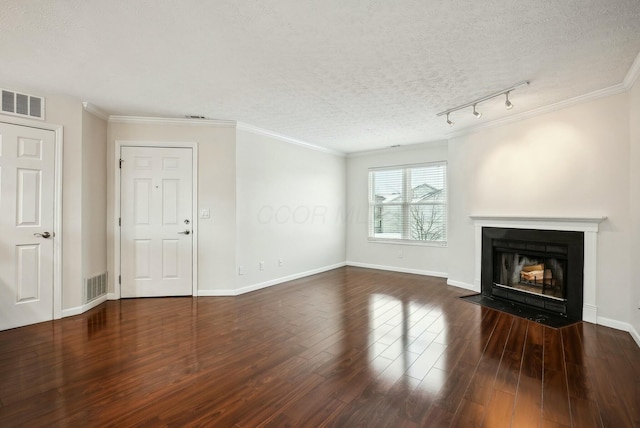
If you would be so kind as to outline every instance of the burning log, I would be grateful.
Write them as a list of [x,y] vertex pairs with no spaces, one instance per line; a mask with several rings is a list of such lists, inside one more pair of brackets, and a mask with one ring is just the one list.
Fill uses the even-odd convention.
[[552,278],[552,273],[550,269],[544,269],[544,264],[535,264],[537,265],[524,266],[520,273],[520,280],[525,281],[533,282],[540,281]]

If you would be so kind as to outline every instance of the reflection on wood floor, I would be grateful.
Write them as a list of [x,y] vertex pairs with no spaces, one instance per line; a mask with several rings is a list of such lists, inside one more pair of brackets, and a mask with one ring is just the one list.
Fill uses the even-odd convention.
[[0,426],[210,426],[229,427],[284,426],[395,427],[485,426],[624,427],[640,426],[640,350],[628,333],[584,323],[557,330],[459,300],[467,291],[447,286],[444,279],[347,267],[236,297],[134,299],[108,302],[81,316],[0,332]]

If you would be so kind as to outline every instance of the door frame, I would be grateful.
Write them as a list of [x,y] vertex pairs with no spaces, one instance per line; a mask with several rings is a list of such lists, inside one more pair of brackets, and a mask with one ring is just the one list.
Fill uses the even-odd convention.
[[121,285],[119,279],[121,275],[121,228],[119,224],[119,220],[121,213],[121,182],[119,162],[122,147],[146,147],[169,148],[192,148],[192,156],[192,227],[192,296],[197,296],[198,286],[198,278],[197,274],[198,270],[198,210],[198,143],[194,142],[173,142],[116,140],[113,166],[114,178],[114,209],[113,213],[114,247],[114,272],[113,279],[114,299],[121,299]]
[[27,119],[12,117],[0,116],[0,122],[10,125],[21,126],[45,130],[54,132],[54,193],[53,233],[54,237],[53,242],[53,319],[62,319],[62,314],[62,219],[62,179],[63,157],[63,145],[64,141],[63,126],[54,124]]

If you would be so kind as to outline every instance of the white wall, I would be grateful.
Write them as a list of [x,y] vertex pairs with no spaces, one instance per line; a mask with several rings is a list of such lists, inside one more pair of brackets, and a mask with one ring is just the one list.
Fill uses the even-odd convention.
[[[346,162],[344,157],[309,149],[245,130],[239,129],[237,133],[237,192],[236,196],[237,216],[237,266],[244,267],[244,274],[237,277],[237,291],[244,291],[307,272],[312,272],[345,263],[345,224],[343,217],[345,202],[345,180]],[[264,261],[264,271],[259,268],[259,261]],[[279,258],[284,261],[281,267],[278,263]]]
[[226,126],[175,124],[129,123],[110,122],[108,136],[108,167],[110,172],[108,176],[108,254],[110,270],[114,269],[113,237],[118,231],[113,228],[115,160],[115,141],[144,142],[179,142],[198,143],[199,157],[198,186],[198,208],[210,208],[211,219],[198,219],[198,290],[226,290],[234,287],[236,278],[235,273],[236,238],[235,234],[236,204],[235,127]]
[[106,236],[107,226],[106,222],[107,208],[107,189],[106,185],[107,175],[107,122],[84,110],[82,116],[83,141],[82,162],[82,279],[88,278],[107,271],[107,241]]
[[[81,100],[55,94],[44,93],[36,88],[11,87],[15,90],[45,97],[45,123],[63,127],[62,209],[62,304],[63,316],[76,312],[83,304],[83,284],[86,277],[106,270],[106,250],[104,220],[104,200],[105,196],[104,177],[100,175],[106,170],[103,156],[106,139],[106,122],[85,112]],[[2,116],[10,122],[13,116]]]
[[598,236],[597,289],[598,316],[623,322],[629,320],[630,276],[631,263],[630,254],[629,174],[629,96],[625,93],[574,106],[507,125],[481,130],[475,133],[451,139],[449,143],[450,205],[449,277],[451,283],[473,284],[474,262],[474,227],[469,215],[584,217],[608,216],[607,220],[601,224]]
[[52,124],[63,126],[64,137],[63,148],[62,195],[62,310],[75,308],[82,305],[82,232],[82,123],[83,107],[81,101],[73,98],[42,93],[37,91],[24,90],[25,92],[46,96],[46,122]]
[[[81,239],[82,227],[82,219],[81,215],[82,207],[82,116],[83,108],[80,101],[72,98],[44,93],[33,88],[25,88],[14,87],[10,89],[45,97],[45,115],[46,123],[63,126],[63,135],[62,210],[62,306],[62,310],[82,305],[82,243]],[[13,116],[2,116],[10,122]]]
[[[347,239],[347,260],[349,264],[363,266],[383,268],[441,276],[446,276],[448,269],[448,247],[394,244],[374,242],[368,242],[368,169],[372,167],[403,165],[447,160],[448,155],[446,142],[440,142],[413,147],[403,147],[360,154],[349,155],[347,163],[347,210],[348,216]],[[451,170],[448,171],[449,177],[451,177]]]
[[630,123],[630,170],[631,174],[630,187],[630,207],[632,224],[631,237],[631,258],[633,265],[631,266],[630,277],[631,294],[630,303],[630,323],[634,329],[636,340],[640,346],[640,280],[637,274],[635,265],[640,259],[640,79],[637,79],[635,84],[630,91],[629,113]]

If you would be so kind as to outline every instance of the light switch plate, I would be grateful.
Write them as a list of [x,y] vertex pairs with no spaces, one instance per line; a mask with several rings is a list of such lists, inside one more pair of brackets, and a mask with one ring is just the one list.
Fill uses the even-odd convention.
[[210,217],[210,209],[204,208],[205,209],[200,209],[200,216],[198,216],[202,219],[209,219]]

